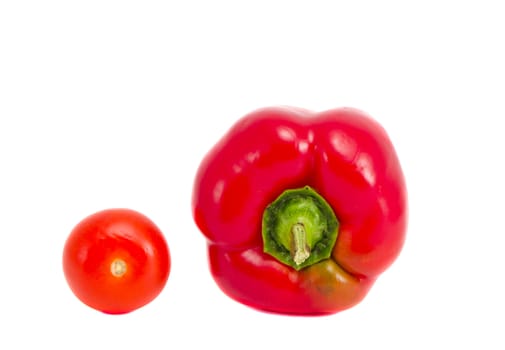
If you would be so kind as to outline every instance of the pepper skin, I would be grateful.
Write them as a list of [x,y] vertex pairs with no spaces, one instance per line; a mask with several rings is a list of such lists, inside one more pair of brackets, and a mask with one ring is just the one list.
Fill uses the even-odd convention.
[[[395,150],[385,130],[374,120],[363,112],[348,108],[334,109],[318,113],[290,107],[272,107],[257,110],[239,119],[203,159],[197,171],[193,190],[192,207],[195,223],[207,239],[210,270],[214,279],[223,292],[233,299],[254,308],[275,313],[301,315],[320,315],[336,313],[358,304],[366,295],[376,280],[396,259],[404,243],[407,224],[407,192],[403,173]],[[307,205],[303,198],[299,205],[297,199],[279,200],[279,208],[273,206],[274,201],[294,189],[297,194],[314,193],[314,197],[320,196],[325,203],[310,204],[314,209],[314,213],[304,209]],[[318,257],[318,261],[305,266],[303,262],[307,255],[316,254],[322,244],[327,246],[329,256]],[[265,240],[272,238],[271,244],[288,262],[283,262],[269,252]],[[324,219],[326,214],[317,210],[327,204],[333,211],[337,221]],[[264,221],[273,214],[273,223]],[[302,232],[297,236],[293,234],[299,227]],[[334,243],[324,235],[336,237]],[[265,234],[265,228],[272,232]]]

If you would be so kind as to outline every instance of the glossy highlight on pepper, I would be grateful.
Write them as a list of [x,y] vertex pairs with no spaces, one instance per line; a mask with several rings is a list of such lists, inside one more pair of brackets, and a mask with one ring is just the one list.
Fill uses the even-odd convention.
[[404,177],[397,154],[384,128],[372,118],[361,111],[349,108],[339,108],[318,113],[291,107],[271,107],[254,111],[238,120],[204,157],[195,177],[192,202],[194,221],[208,241],[210,271],[218,286],[232,299],[257,309],[284,314],[311,315],[331,314],[354,306],[364,298],[376,280],[395,260],[403,247],[407,223],[407,191]]

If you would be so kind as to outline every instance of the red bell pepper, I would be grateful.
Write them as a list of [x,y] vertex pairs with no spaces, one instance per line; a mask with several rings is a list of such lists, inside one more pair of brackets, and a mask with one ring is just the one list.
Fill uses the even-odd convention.
[[267,311],[286,314],[313,315],[334,313],[354,306],[364,298],[379,275],[391,265],[402,249],[407,225],[407,195],[404,177],[396,152],[385,130],[372,118],[357,110],[344,108],[317,113],[296,108],[280,107],[257,110],[240,119],[209,152],[201,162],[194,183],[192,205],[194,220],[207,239],[210,269],[217,284],[228,296],[246,305]]

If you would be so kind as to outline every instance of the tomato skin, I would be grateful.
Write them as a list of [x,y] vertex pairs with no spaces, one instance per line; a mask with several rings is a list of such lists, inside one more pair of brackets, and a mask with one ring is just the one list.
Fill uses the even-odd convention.
[[[102,210],[85,218],[74,227],[66,241],[63,252],[63,271],[68,284],[74,294],[85,304],[97,310],[110,314],[122,314],[130,312],[147,304],[157,297],[166,284],[170,273],[171,262],[169,248],[161,231],[151,220],[144,215],[134,210],[118,208]],[[110,266],[117,266],[116,270]]]

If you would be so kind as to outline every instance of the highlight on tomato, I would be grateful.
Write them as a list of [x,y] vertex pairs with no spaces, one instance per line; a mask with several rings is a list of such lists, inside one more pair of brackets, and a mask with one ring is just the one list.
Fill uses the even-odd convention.
[[170,272],[171,263],[169,247],[160,229],[146,216],[132,209],[115,208],[99,211],[85,218],[74,227],[66,240],[63,251],[63,269],[66,280],[70,288],[77,298],[90,307],[99,311],[109,314],[124,314],[135,310],[149,303],[157,297],[166,285]]

